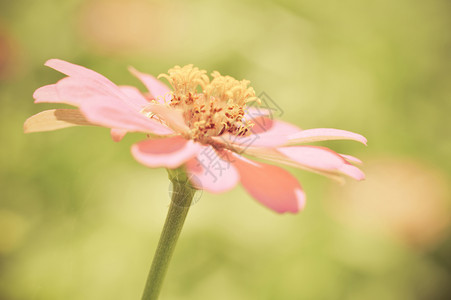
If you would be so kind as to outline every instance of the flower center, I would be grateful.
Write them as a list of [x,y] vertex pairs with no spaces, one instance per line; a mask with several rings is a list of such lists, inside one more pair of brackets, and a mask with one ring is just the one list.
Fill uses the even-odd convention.
[[202,142],[207,142],[209,136],[217,136],[227,133],[238,136],[245,136],[250,133],[250,129],[254,124],[250,121],[244,119],[246,104],[252,101],[261,102],[255,95],[254,89],[248,86],[250,82],[246,80],[239,81],[229,76],[222,76],[219,72],[215,71],[211,74],[212,80],[206,75],[206,70],[201,70],[191,65],[187,65],[183,67],[176,66],[168,71],[168,74],[160,74],[158,78],[162,77],[167,79],[173,88],[169,105],[183,110],[186,124],[190,127],[192,135],[192,139]]

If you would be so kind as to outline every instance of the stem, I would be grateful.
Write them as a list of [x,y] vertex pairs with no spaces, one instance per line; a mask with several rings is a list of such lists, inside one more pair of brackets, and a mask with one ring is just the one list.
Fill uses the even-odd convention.
[[196,191],[191,185],[185,173],[182,169],[170,170],[168,168],[169,178],[173,183],[172,197],[168,213],[152,263],[142,298],[142,300],[156,300],[160,292],[164,278],[177,242],[194,195]]

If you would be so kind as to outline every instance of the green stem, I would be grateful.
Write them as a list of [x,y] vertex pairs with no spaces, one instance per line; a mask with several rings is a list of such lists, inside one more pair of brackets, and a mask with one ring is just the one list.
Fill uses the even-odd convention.
[[196,191],[191,185],[185,173],[182,169],[170,170],[168,168],[169,178],[173,183],[172,194],[172,198],[167,216],[153,260],[142,298],[142,300],[157,300],[160,292],[164,278],[177,242],[194,195]]

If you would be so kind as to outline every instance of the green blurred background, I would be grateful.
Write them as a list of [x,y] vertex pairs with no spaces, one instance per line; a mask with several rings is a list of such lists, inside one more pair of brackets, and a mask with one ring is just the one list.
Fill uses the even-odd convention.
[[2,1],[0,8],[0,299],[139,299],[168,206],[168,181],[165,169],[147,169],[133,160],[129,146],[143,137],[138,134],[129,135],[119,143],[114,143],[105,128],[74,128],[48,133],[23,134],[22,125],[26,117],[56,105],[33,104],[32,94],[37,87],[57,81],[62,75],[42,65],[48,58],[60,58],[98,71],[118,84],[132,84],[144,88],[126,71],[129,64],[144,72],[159,74],[177,64],[193,63],[199,67],[250,80],[257,92],[266,92],[283,110],[282,118],[303,128],[332,127],[363,133],[369,140],[368,148],[353,142],[332,142],[324,144],[340,152],[363,158],[367,181],[357,183],[349,181],[343,186],[317,175],[290,169],[301,181],[309,199],[305,211],[297,215],[278,215],[259,205],[240,187],[220,196],[204,193],[190,212],[163,289],[162,299],[451,299],[450,177],[451,173],[451,2],[446,0],[318,1],[307,0],[243,1],[218,1],[72,0]]

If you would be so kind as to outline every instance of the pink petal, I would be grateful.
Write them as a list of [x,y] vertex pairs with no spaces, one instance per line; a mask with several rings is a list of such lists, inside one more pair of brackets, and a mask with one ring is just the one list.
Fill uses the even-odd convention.
[[[147,100],[136,90],[130,87],[120,88],[103,76],[89,69],[62,61],[53,59],[49,61],[45,64],[69,76],[59,81],[56,85],[52,85],[40,88],[35,93],[36,102],[55,102],[68,104],[78,106],[89,121],[101,126],[122,129],[130,131],[137,131],[148,132],[160,135],[164,135],[174,133],[171,129],[157,121],[149,119],[140,113],[143,107],[148,104]],[[186,132],[189,128],[184,123],[183,115],[169,112],[169,108],[165,110],[159,109],[158,113],[162,114],[166,117],[171,117],[167,124],[170,124],[182,132]]]
[[329,149],[324,147],[312,146],[295,146],[291,147],[283,147],[276,149],[284,155],[300,164],[313,168],[327,170],[334,170],[339,168],[346,163],[344,159],[340,156],[334,152]]
[[203,149],[202,145],[191,140],[187,140],[179,136],[166,138],[146,140],[133,145],[131,151],[136,160],[142,164],[149,167],[157,167],[176,168],[180,166],[188,160],[192,159],[194,157]]
[[121,92],[117,86],[113,86],[98,84],[88,78],[66,77],[56,83],[56,87],[59,97],[62,101],[60,102],[77,106],[85,102],[89,102],[92,97],[106,97],[110,98],[116,102],[122,102],[134,108],[138,111],[140,107],[136,105],[133,101],[129,100],[127,96]]
[[164,104],[153,104],[151,103],[145,107],[142,111],[144,113],[150,113],[154,114],[162,120],[169,127],[175,131],[179,133],[186,133],[190,131],[189,127],[186,125],[182,110],[178,109],[172,108]]
[[87,119],[91,122],[104,127],[123,129],[129,131],[145,132],[160,135],[166,135],[174,133],[171,129],[157,121],[149,118],[132,109],[132,108],[116,99],[107,97],[96,97],[84,102],[80,105],[80,109]]
[[271,111],[268,110],[268,109],[252,106],[248,106],[245,110],[244,120],[252,120],[261,117],[266,117],[271,116]]
[[279,213],[283,213],[288,212],[295,213],[302,209],[305,205],[305,195],[299,183],[296,178],[292,176],[289,172],[279,167],[267,164],[254,162],[235,154],[236,159],[233,163],[238,170],[241,182],[243,186],[254,198],[265,206]]
[[38,93],[35,98],[37,102],[59,102],[77,106],[91,97],[100,96],[107,96],[119,99],[138,110],[143,106],[141,105],[137,105],[137,101],[135,97],[129,97],[120,90],[119,87],[102,75],[87,68],[56,59],[53,59],[46,62],[46,65],[55,69],[69,76],[69,77],[61,80],[56,84],[57,96],[47,100],[40,95],[42,91],[37,90]]
[[272,148],[286,144],[287,140],[286,136],[280,135],[256,134],[252,134],[248,136],[244,137],[239,137],[227,134],[225,134],[216,137],[212,137],[212,139],[226,146],[227,148],[239,153],[244,151],[247,147],[272,147]]
[[270,118],[266,117],[260,117],[253,120],[254,125],[251,129],[252,133],[259,135],[265,134],[272,135],[288,135],[296,133],[302,130],[295,125],[290,123],[278,120],[274,120]]
[[[61,80],[55,85],[51,85],[43,87],[37,90],[34,95],[37,102],[43,102],[41,101],[64,103],[79,106],[86,119],[95,124],[106,127],[122,129],[133,131],[146,132],[161,135],[165,135],[174,133],[171,129],[157,121],[148,118],[139,112],[142,108],[140,107],[141,99],[134,97],[127,98],[128,103],[124,101],[122,97],[128,97],[116,87],[116,89],[108,87],[95,85],[89,79],[83,78],[74,78],[68,77]],[[127,93],[130,95],[130,88]],[[58,92],[58,96],[54,95]]]
[[287,136],[290,134],[301,131],[301,129],[294,125],[283,121],[277,120],[273,120],[269,118],[263,117],[258,118],[253,120],[254,124],[251,130],[253,134],[251,136],[257,137],[252,145],[252,146],[257,147],[273,147],[285,144],[288,141]]
[[128,131],[121,129],[112,128],[110,132],[112,138],[114,142],[118,142],[122,140]]
[[309,129],[294,133],[289,136],[289,144],[291,145],[301,143],[307,143],[320,141],[333,140],[352,140],[360,142],[366,145],[367,139],[359,134],[343,130],[328,128],[317,128],[315,129]]
[[350,164],[345,164],[338,170],[342,173],[356,180],[360,181],[365,179],[365,174],[358,168],[357,167]]
[[64,79],[72,79],[72,82],[77,82],[77,79],[80,80],[79,85],[79,89],[83,89],[86,85],[95,95],[114,95],[122,99],[123,95],[116,85],[108,79],[102,75],[94,71],[84,67],[61,60],[57,59],[50,59],[44,64],[60,72],[69,76],[69,78]]
[[147,105],[149,104],[149,102],[140,91],[136,88],[132,86],[119,86],[120,91],[127,96],[128,99],[138,106],[142,108]]
[[194,158],[190,160],[186,163],[186,169],[191,181],[196,188],[200,189],[204,189],[210,192],[217,193],[225,192],[235,187],[239,180],[239,176],[237,170],[229,160],[228,154],[221,151],[219,155],[213,147],[207,146]]
[[249,147],[275,147],[285,145],[288,141],[288,135],[292,133],[301,131],[301,129],[289,123],[264,117],[260,117],[252,121],[256,124],[251,129],[252,134],[244,137],[239,137],[226,134],[212,138],[216,141],[225,144],[227,148],[233,149],[237,152],[240,152]]
[[156,78],[151,75],[143,73],[142,73],[131,67],[130,66],[129,70],[132,74],[138,78],[147,88],[151,95],[157,102],[161,103],[165,103],[164,99],[169,100],[166,98],[170,97],[170,91],[171,91],[164,83],[160,81]]
[[56,84],[53,84],[49,85],[43,86],[39,88],[34,92],[33,97],[35,99],[35,103],[58,103],[62,102],[58,94],[57,87],[56,89]]
[[108,85],[115,85],[112,82],[102,75],[94,71],[84,67],[61,60],[57,59],[49,59],[45,64],[45,65],[58,71],[68,76],[73,77],[84,78],[88,78],[94,81]]
[[291,147],[282,147],[277,149],[277,151],[296,163],[309,168],[326,171],[337,171],[347,175],[357,180],[363,179],[362,175],[363,173],[357,168],[351,165],[342,157],[337,153],[325,147],[311,146],[293,146]]
[[244,151],[245,154],[250,155],[254,157],[267,160],[275,163],[279,163],[290,166],[302,169],[322,175],[334,180],[340,183],[344,183],[343,179],[337,171],[333,171],[317,169],[309,167],[302,165],[286,156],[277,150],[279,149],[277,148],[250,147]]
[[340,156],[341,156],[346,160],[351,163],[360,164],[362,164],[362,161],[359,159],[355,157],[350,155],[340,154]]

